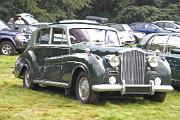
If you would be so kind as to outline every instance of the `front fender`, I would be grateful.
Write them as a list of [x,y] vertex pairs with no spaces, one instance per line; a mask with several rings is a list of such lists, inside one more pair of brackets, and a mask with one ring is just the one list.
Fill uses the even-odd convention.
[[160,59],[159,60],[159,64],[157,68],[156,67],[157,72],[157,76],[161,78],[162,79],[162,83],[163,85],[167,85],[171,84],[171,69],[169,64],[166,59],[162,58]]
[[[77,54],[70,55],[63,58],[63,63],[62,61],[64,75],[63,79],[66,78],[65,82],[66,81],[71,81],[74,73],[76,70],[80,68],[84,70],[82,71],[85,71],[91,80],[92,82],[92,84],[100,84],[104,83],[104,81],[106,77],[106,70],[103,61],[103,59],[96,55],[92,54],[81,53],[77,53]],[[70,75],[72,77],[66,77]]]

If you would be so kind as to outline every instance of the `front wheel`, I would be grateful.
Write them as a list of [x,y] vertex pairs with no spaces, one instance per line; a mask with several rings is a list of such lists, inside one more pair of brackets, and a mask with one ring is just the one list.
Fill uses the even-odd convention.
[[14,46],[11,42],[7,41],[5,41],[1,43],[0,46],[0,51],[1,49],[0,53],[6,55],[14,55],[16,51]]
[[91,89],[91,85],[90,80],[85,72],[81,72],[78,76],[77,78],[76,87],[76,95],[79,100],[83,103],[97,103],[99,98],[97,93],[93,92]]
[[144,96],[144,99],[150,99],[151,101],[160,102],[164,102],[164,101],[166,97],[166,93],[162,92],[157,92],[153,95],[151,95],[147,97],[148,96]]

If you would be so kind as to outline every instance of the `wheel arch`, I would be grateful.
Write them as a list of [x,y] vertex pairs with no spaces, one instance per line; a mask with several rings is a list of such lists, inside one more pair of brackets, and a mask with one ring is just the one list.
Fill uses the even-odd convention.
[[81,72],[85,72],[89,75],[90,74],[88,69],[86,69],[88,68],[82,65],[79,65],[75,67],[72,73],[72,79],[70,84],[70,88],[71,88],[73,92],[75,90],[76,82],[77,78],[80,73]]
[[23,78],[23,73],[24,75],[25,70],[27,70],[27,66],[25,64],[21,69],[20,71],[19,78],[23,79],[21,78]]
[[6,38],[4,37],[0,39],[0,44],[3,42],[7,41],[11,42],[14,46],[16,49],[15,45],[16,47],[15,41],[14,43],[13,39],[9,38]]

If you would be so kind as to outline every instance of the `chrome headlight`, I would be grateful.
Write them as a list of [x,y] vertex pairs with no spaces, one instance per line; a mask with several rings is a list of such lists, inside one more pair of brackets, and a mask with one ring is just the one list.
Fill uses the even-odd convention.
[[118,57],[114,55],[109,55],[108,57],[107,55],[108,62],[113,68],[117,67],[120,63],[119,57]]
[[158,57],[156,56],[151,56],[148,58],[148,62],[151,68],[152,66],[154,68],[158,66]]
[[16,35],[15,39],[21,41],[21,40],[25,40],[27,38],[23,35]]

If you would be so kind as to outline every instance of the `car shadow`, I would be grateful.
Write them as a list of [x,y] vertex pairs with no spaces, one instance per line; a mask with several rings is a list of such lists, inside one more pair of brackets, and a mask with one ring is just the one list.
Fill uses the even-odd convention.
[[[118,96],[117,94],[112,96],[113,95],[107,95],[109,94],[103,95],[105,94],[101,95],[100,96],[98,103],[95,103],[95,105],[103,106],[108,103],[120,105],[121,103],[121,105],[132,104],[136,104],[143,105],[151,103],[151,104],[157,103],[155,102],[151,102],[148,100],[143,99],[143,97],[142,96],[130,95],[132,96],[124,95],[120,95],[120,92]],[[52,95],[57,95],[57,94],[61,96],[61,97],[65,97],[73,100],[77,100],[75,94],[65,95],[65,90],[64,88],[54,87],[49,86],[47,87],[39,87],[34,90],[36,91]],[[17,85],[12,86],[15,87],[26,89],[22,87],[23,86]]]

